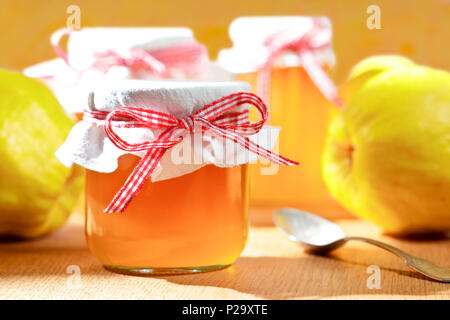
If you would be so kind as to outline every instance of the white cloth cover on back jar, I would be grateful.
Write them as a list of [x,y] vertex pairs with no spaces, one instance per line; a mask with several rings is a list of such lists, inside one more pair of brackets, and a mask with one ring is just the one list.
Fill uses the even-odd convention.
[[[98,27],[94,28],[84,28],[79,31],[70,31],[67,45],[67,62],[60,58],[55,59],[38,64],[25,69],[24,74],[30,77],[39,78],[49,86],[68,113],[78,113],[82,112],[81,106],[85,105],[88,94],[93,86],[107,79],[126,79],[130,78],[143,79],[156,79],[161,78],[150,70],[143,69],[133,73],[128,67],[119,65],[110,67],[107,71],[97,69],[91,67],[99,55],[112,52],[124,57],[129,56],[130,50],[142,50],[150,52],[169,49],[187,43],[196,43],[191,30],[187,28],[176,27],[162,28],[141,28]],[[188,68],[183,67],[171,68],[164,78],[177,79],[216,80],[224,80],[229,79],[228,73],[209,61],[206,50],[195,62],[196,66],[195,72]],[[53,37],[57,36],[59,32],[65,30],[58,30]]]
[[[103,84],[91,92],[89,96],[88,110],[109,112],[120,107],[130,106],[150,109],[167,113],[179,119],[189,115],[210,103],[225,96],[239,92],[250,92],[249,84],[241,82],[169,81],[122,80]],[[207,164],[213,164],[220,167],[228,167],[256,161],[257,155],[234,143],[217,136],[205,134],[195,137],[193,133],[186,132],[183,141],[166,152],[151,177],[152,181],[157,181],[172,178],[193,172]],[[113,144],[105,133],[104,127],[88,119],[84,119],[75,125],[64,143],[55,154],[62,163],[68,166],[75,163],[88,169],[100,172],[114,172],[118,165],[117,161],[120,156],[129,152],[120,149]],[[145,128],[116,128],[115,131],[125,140],[134,143],[151,140],[161,133],[162,128],[158,130]],[[278,136],[279,128],[264,126],[259,133],[249,136],[250,140],[269,150],[273,148]],[[232,111],[241,111],[250,106],[244,105]],[[142,157],[144,152],[134,152],[134,154]]]
[[[266,17],[241,17],[234,20],[229,27],[229,34],[233,44],[233,48],[221,50],[218,57],[218,64],[225,69],[230,72],[239,74],[257,71],[265,62],[270,53],[265,43],[269,38],[287,30],[292,30],[299,38],[314,28],[314,24],[318,23],[325,28],[332,32],[332,28],[330,20],[325,17],[291,16],[270,16]],[[319,50],[314,50],[313,54],[316,60],[323,65],[333,66],[335,63],[335,56],[331,44]],[[296,53],[286,52],[275,61],[274,65],[278,67],[287,67],[301,65]]]

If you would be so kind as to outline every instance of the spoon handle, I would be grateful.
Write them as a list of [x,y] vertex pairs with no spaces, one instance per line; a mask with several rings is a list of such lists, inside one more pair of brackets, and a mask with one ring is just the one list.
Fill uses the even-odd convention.
[[394,254],[403,259],[406,264],[413,269],[428,277],[441,282],[450,282],[450,269],[436,264],[430,261],[420,258],[416,257],[388,244],[375,240],[366,238],[358,237],[347,237],[346,240],[357,240],[365,242],[376,246],[384,249]]

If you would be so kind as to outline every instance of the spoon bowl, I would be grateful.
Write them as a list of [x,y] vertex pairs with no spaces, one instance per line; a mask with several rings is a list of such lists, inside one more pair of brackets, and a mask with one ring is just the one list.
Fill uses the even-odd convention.
[[274,224],[288,235],[289,239],[300,244],[308,251],[312,251],[316,253],[327,252],[336,249],[345,242],[346,234],[338,225],[328,220],[301,210],[290,208],[281,208],[273,213]]
[[403,259],[408,266],[426,276],[437,281],[444,282],[450,282],[450,269],[421,258],[416,257],[390,245],[376,240],[360,237],[350,237],[336,224],[326,219],[304,211],[292,208],[283,208],[276,210],[273,214],[273,220],[276,226],[288,235],[289,239],[303,246],[307,252],[318,254],[323,254],[336,249],[345,244],[347,241],[354,240],[362,241],[384,249],[394,254]]

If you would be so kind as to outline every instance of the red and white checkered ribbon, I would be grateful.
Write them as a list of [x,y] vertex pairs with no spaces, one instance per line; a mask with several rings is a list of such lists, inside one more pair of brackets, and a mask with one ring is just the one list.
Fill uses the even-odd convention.
[[[181,119],[176,118],[169,114],[139,107],[121,107],[109,112],[85,110],[84,120],[104,125],[106,134],[115,146],[129,152],[145,151],[145,154],[111,202],[104,211],[105,213],[123,212],[131,201],[138,193],[152,173],[167,150],[183,140],[184,133],[190,133],[197,130],[222,137],[240,145],[246,149],[277,164],[284,165],[297,165],[298,163],[276,154],[251,141],[247,136],[255,134],[259,132],[268,118],[268,110],[262,100],[254,94],[244,92],[240,92],[226,96],[214,101],[188,116]],[[122,128],[143,127],[157,129],[163,129],[163,131],[156,139],[139,143],[130,143],[121,138],[113,129],[118,127]],[[249,104],[255,106],[261,115],[262,119],[253,123],[248,120],[248,110],[233,113],[232,110],[244,104]]]
[[320,20],[315,19],[309,30],[299,37],[297,29],[287,29],[268,38],[265,43],[268,50],[269,54],[265,62],[259,70],[257,77],[257,91],[266,103],[269,101],[269,95],[271,79],[271,70],[274,59],[288,51],[293,52],[297,54],[301,64],[313,82],[326,98],[339,106],[343,106],[338,94],[337,89],[334,83],[316,60],[313,54],[314,50],[322,49],[330,45],[332,36],[329,28],[322,25]]
[[[174,68],[181,69],[191,74],[199,73],[203,68],[208,58],[206,47],[192,40],[189,40],[170,47],[151,51],[137,48],[128,50],[127,52],[121,53],[111,50],[95,53],[94,56],[95,60],[88,69],[96,69],[105,73],[113,67],[119,66],[123,66],[128,68],[132,71],[146,70],[161,78],[171,77],[169,71]],[[51,35],[51,42],[54,48],[55,53],[70,66],[67,53],[61,48],[60,43],[61,38],[72,33],[72,29],[60,29]]]

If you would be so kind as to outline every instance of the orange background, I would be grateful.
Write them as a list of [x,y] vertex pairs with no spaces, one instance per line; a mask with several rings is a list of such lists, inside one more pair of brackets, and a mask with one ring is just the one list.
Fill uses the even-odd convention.
[[[227,31],[229,23],[235,18],[244,15],[326,15],[332,20],[334,27],[334,45],[338,62],[334,71],[334,77],[339,83],[344,80],[352,65],[368,55],[384,53],[396,53],[405,55],[420,63],[450,70],[450,0],[444,0],[350,0],[346,1],[326,0],[305,1],[299,0],[234,0],[224,1],[202,0],[189,1],[173,0],[94,0],[0,0],[0,68],[20,69],[38,62],[55,57],[49,42],[49,35],[55,30],[66,25],[67,14],[66,10],[69,5],[76,4],[81,8],[81,26],[187,26],[193,29],[197,38],[209,47],[211,57],[215,58],[220,48],[231,46]],[[381,9],[381,30],[370,30],[366,27],[367,7],[373,4],[379,5]]]

